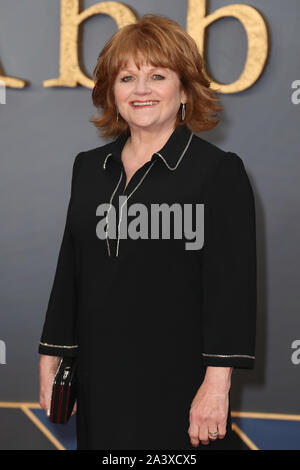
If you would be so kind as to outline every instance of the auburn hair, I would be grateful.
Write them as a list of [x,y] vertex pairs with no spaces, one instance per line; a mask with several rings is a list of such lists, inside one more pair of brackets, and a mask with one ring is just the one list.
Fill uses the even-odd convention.
[[183,89],[187,95],[186,109],[184,122],[181,118],[181,106],[178,112],[175,127],[186,124],[189,129],[195,133],[211,129],[217,125],[219,121],[215,118],[217,112],[224,109],[216,103],[219,99],[210,87],[211,82],[204,69],[204,61],[199,52],[195,40],[177,23],[164,15],[145,14],[135,23],[126,25],[113,34],[100,53],[93,74],[94,87],[92,91],[92,101],[96,108],[102,110],[101,115],[89,119],[99,131],[101,137],[116,137],[123,133],[129,133],[129,124],[119,115],[118,122],[114,94],[114,83],[120,69],[127,64],[128,59],[132,57],[139,71],[142,59],[147,64],[157,67],[169,68],[178,74]]

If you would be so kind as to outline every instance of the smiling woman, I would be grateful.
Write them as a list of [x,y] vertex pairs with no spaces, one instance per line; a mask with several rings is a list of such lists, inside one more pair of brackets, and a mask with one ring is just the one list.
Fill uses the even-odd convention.
[[[142,17],[137,23],[128,25],[117,31],[110,39],[100,53],[93,75],[95,85],[92,92],[92,97],[95,107],[99,109],[100,115],[90,119],[99,131],[101,137],[116,137],[123,133],[128,131],[130,124],[128,120],[128,110],[132,102],[141,102],[147,100],[158,101],[158,105],[153,105],[156,109],[156,117],[161,113],[170,119],[174,112],[176,119],[175,126],[182,124],[182,114],[184,114],[184,122],[189,122],[189,128],[194,132],[206,131],[216,126],[218,122],[215,114],[224,108],[218,104],[219,100],[210,87],[210,81],[205,72],[203,61],[195,42],[187,32],[171,19],[148,14]],[[145,106],[137,104],[133,109],[138,110],[140,115],[140,108],[146,110]]]
[[[234,367],[249,368],[254,367],[256,281],[255,238],[255,213],[253,192],[241,158],[232,152],[227,152],[194,134],[216,126],[215,113],[220,107],[203,70],[203,62],[194,40],[174,21],[154,15],[145,15],[137,23],[126,26],[113,35],[100,54],[94,72],[95,85],[92,94],[94,104],[103,111],[93,122],[103,137],[118,137],[110,143],[78,153],[74,161],[70,200],[62,243],[39,350],[40,354],[52,356],[78,355],[77,450],[176,449],[227,449],[233,447],[230,410],[231,371]],[[41,404],[46,410],[49,403],[49,387],[55,363],[47,360],[41,369]],[[122,227],[127,225],[127,217],[136,216],[136,208],[141,215],[130,222],[131,235],[123,239]],[[164,208],[161,231],[156,215],[157,208]],[[196,227],[196,243],[184,243],[191,234]],[[169,225],[171,208],[176,208],[178,216]],[[157,230],[154,237],[147,237],[149,226]],[[196,209],[199,216],[194,224],[191,209]],[[110,233],[115,225],[116,237]]]

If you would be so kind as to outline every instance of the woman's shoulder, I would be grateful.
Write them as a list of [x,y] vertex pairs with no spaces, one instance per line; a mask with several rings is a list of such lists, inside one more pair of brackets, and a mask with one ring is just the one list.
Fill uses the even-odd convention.
[[104,161],[106,157],[110,152],[112,148],[112,145],[114,141],[113,141],[103,145],[84,150],[81,151],[76,155],[75,160],[75,166],[81,166],[83,165],[97,163],[98,165],[104,162]]
[[231,196],[236,198],[237,191],[240,198],[246,197],[253,202],[254,198],[253,188],[242,158],[236,153],[232,151],[227,151],[201,138],[197,137],[199,147],[201,151],[198,155],[201,157],[198,159],[202,161],[200,174],[203,175],[203,190],[205,194],[212,194],[218,198],[223,198]]
[[115,141],[115,140],[112,141],[107,143],[100,146],[94,147],[86,150],[82,153],[85,153],[86,155],[91,157],[91,156],[95,155],[99,156],[99,154],[101,154],[105,155],[110,151],[111,147]]
[[244,167],[242,158],[236,153],[232,151],[228,151],[219,146],[214,143],[210,142],[196,135],[194,136],[193,157],[193,164],[200,165],[200,170],[208,177],[205,179],[210,179],[219,174],[230,175],[236,172],[236,170]]

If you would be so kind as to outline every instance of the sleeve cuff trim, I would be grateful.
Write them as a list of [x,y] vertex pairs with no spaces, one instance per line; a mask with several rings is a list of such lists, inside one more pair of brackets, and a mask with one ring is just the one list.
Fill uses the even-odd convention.
[[205,357],[212,357],[229,358],[235,358],[233,357],[244,358],[255,359],[255,356],[248,355],[234,354],[235,355],[213,354],[203,353],[201,354]]
[[64,348],[69,349],[78,348],[78,345],[69,345],[71,346],[63,345],[56,345],[40,342],[40,345],[49,347],[60,348]]

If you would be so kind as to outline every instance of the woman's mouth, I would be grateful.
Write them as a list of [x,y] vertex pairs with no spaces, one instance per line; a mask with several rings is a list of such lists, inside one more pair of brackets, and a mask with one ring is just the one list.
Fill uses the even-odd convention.
[[134,101],[130,102],[131,106],[136,109],[140,108],[151,107],[156,105],[160,102],[156,100],[150,100],[148,101]]

